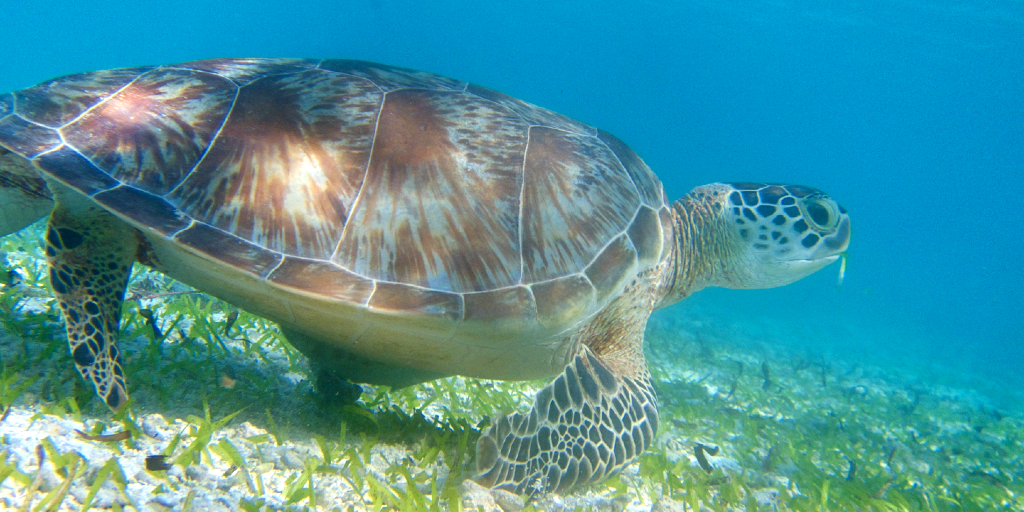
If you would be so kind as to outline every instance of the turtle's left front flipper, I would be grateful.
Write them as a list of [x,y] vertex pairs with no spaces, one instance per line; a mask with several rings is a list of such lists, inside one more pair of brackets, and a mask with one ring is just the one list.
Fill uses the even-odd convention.
[[46,250],[52,287],[65,318],[68,338],[73,359],[83,377],[94,384],[97,393],[108,406],[116,410],[123,406],[128,397],[116,341],[118,336],[122,302],[138,244],[135,231],[107,212],[94,206],[74,206],[70,208],[59,203],[50,216],[46,237]]
[[532,494],[534,489],[557,492],[579,485],[601,481],[615,474],[642,454],[654,439],[658,423],[657,401],[645,367],[631,377],[615,371],[588,348],[584,348],[554,381],[538,393],[530,413],[499,417],[477,444],[477,480],[481,485]]

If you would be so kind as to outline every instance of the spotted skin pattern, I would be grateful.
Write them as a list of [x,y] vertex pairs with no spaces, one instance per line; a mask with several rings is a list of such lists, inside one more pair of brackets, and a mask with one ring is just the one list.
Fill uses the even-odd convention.
[[69,345],[73,360],[84,379],[93,383],[97,394],[115,411],[124,405],[128,397],[118,349],[116,345],[123,298],[131,267],[135,259],[135,235],[130,228],[102,209],[71,210],[58,204],[50,218],[46,236],[46,251],[52,287],[66,322]]
[[647,449],[654,438],[658,423],[657,400],[648,377],[633,378],[617,376],[588,349],[583,349],[556,380],[539,392],[529,413],[499,417],[478,444],[477,452],[478,468],[486,469],[476,478],[481,485],[506,489],[522,494],[537,491],[562,492],[575,486],[603,480],[617,473]]
[[[729,209],[743,239],[752,243],[754,249],[758,251],[771,251],[781,256],[791,253],[797,243],[805,249],[811,249],[823,241],[825,246],[830,245],[827,238],[838,230],[848,229],[848,224],[832,221],[848,212],[840,205],[831,206],[827,201],[818,201],[825,195],[819,191],[805,186],[752,183],[730,183],[736,190],[729,194]],[[840,241],[846,238],[838,237]]]

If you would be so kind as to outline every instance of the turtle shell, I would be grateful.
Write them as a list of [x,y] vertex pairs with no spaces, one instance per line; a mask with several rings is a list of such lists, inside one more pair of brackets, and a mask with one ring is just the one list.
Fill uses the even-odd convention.
[[[242,60],[199,61],[167,66],[113,70],[62,77],[0,98],[0,145],[31,160],[53,187],[84,195],[141,231],[151,251],[149,262],[180,280],[313,336],[386,362],[411,366],[432,358],[431,369],[486,377],[523,378],[553,373],[537,365],[561,370],[568,349],[556,341],[607,305],[638,273],[660,262],[667,252],[667,209],[661,183],[634,152],[609,133],[491,90],[433,74],[351,60]],[[507,360],[488,371],[485,361],[529,346],[546,347],[517,364]]]

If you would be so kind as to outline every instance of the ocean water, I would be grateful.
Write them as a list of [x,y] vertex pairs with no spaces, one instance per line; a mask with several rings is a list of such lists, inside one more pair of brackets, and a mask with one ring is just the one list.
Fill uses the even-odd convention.
[[769,345],[824,359],[850,360],[894,368],[932,369],[938,375],[986,380],[1002,390],[1001,407],[1021,407],[1024,382],[1024,233],[1024,3],[1012,0],[882,0],[826,2],[804,0],[517,2],[351,0],[328,2],[139,0],[134,2],[4,2],[0,6],[0,91],[10,91],[73,72],[220,57],[336,57],[368,60],[439,73],[501,91],[609,131],[628,143],[661,178],[671,199],[696,186],[717,181],[766,181],[809,185],[826,191],[849,210],[854,227],[845,282],[837,288],[838,264],[785,288],[749,291],[709,289],[655,315],[655,324],[672,327],[675,316],[707,314],[708,322],[735,325]]
[[777,323],[776,343],[900,364],[940,364],[954,371],[991,375],[1017,387],[1024,383],[1023,237],[1020,233],[1024,165],[1024,4],[1013,1],[910,1],[812,2],[808,1],[652,2],[421,2],[374,0],[335,2],[169,2],[4,2],[2,10],[0,91],[16,90],[55,76],[87,70],[231,56],[356,58],[432,71],[497,89],[610,131],[631,145],[661,177],[671,198],[707,182],[753,180],[805,184],[824,189],[851,211],[854,229],[846,283],[836,291],[836,265],[787,288],[750,292],[708,290],[691,299],[727,308],[735,321],[767,316]]

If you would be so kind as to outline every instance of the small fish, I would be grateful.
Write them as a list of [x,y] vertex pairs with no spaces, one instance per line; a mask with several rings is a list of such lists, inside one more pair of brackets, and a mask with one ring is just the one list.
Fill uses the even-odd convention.
[[146,469],[150,471],[164,471],[169,469],[173,466],[167,462],[168,456],[166,455],[154,455],[146,457],[145,462]]
[[12,405],[8,405],[5,410],[2,416],[0,416],[0,422],[3,422],[7,418],[10,413],[12,409]]
[[876,499],[880,500],[884,498],[886,493],[891,486],[896,482],[898,476],[894,476],[887,481],[876,491],[872,497]]
[[840,253],[841,262],[839,271],[838,275],[837,286],[836,285],[837,291],[841,289],[844,280],[847,262],[848,256],[848,252]]
[[9,269],[6,274],[7,284],[13,287],[20,283],[21,279],[21,273],[16,269]]
[[708,455],[715,456],[719,451],[719,447],[710,447],[697,442],[694,447],[695,456],[701,468],[709,474],[713,472],[713,468],[708,461],[705,455],[705,451]]
[[889,449],[886,458],[886,465],[891,468],[893,459],[897,451],[898,447],[897,445],[892,445]]
[[717,486],[725,484],[729,482],[728,474],[724,476],[709,479],[707,483],[708,486]]
[[224,335],[227,336],[229,332],[237,320],[239,315],[238,310],[234,310],[228,315],[224,331]]
[[998,476],[987,471],[973,470],[967,476],[978,478],[986,481],[990,484],[998,486],[1005,486],[1007,482],[1006,482]]
[[148,309],[140,309],[139,312],[140,316],[141,316],[147,320],[147,322],[152,329],[156,339],[162,338],[162,333],[156,322],[155,316],[152,310]]
[[117,442],[129,439],[131,437],[131,433],[127,430],[107,435],[91,435],[79,430],[75,430],[82,439],[93,441],[112,442]]
[[853,460],[849,460],[849,468],[848,473],[846,477],[846,482],[852,481],[855,476],[857,468],[856,464]]
[[770,369],[768,364],[765,360],[762,364],[762,371],[764,382],[762,388],[763,390],[767,390],[771,384],[770,375]]
[[776,452],[776,447],[772,446],[767,452],[762,462],[762,467],[764,471],[771,472],[773,469],[773,458]]
[[223,474],[222,477],[226,478],[229,477],[235,473],[238,469],[238,467],[234,465],[233,465],[227,469]]

